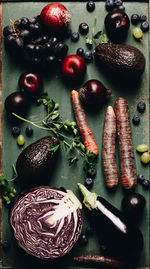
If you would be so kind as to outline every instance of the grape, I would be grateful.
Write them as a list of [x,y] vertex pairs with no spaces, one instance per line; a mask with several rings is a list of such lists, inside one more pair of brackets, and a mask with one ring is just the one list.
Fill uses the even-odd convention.
[[25,142],[24,137],[24,136],[20,134],[17,139],[17,142],[19,146],[23,146]]
[[142,30],[138,27],[135,27],[133,30],[133,36],[137,39],[141,39],[143,35],[143,34]]
[[137,146],[136,149],[138,152],[144,152],[148,151],[148,146],[145,144],[141,144]]
[[148,164],[150,161],[150,153],[148,152],[144,152],[141,157],[141,162],[145,164]]

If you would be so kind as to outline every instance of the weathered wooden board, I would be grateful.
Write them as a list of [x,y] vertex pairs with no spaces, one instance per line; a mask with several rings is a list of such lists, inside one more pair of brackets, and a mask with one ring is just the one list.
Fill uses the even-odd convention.
[[[140,100],[144,100],[147,106],[146,111],[141,117],[141,122],[139,126],[134,126],[131,121],[131,125],[134,150],[137,145],[143,143],[149,144],[149,45],[149,35],[144,33],[144,43],[135,41],[132,35],[132,30],[133,26],[131,25],[126,43],[136,46],[143,51],[147,61],[146,68],[141,81],[136,87],[131,86],[130,81],[126,88],[123,81],[121,85],[119,85],[108,78],[107,74],[103,74],[93,63],[87,65],[87,72],[84,81],[91,79],[97,79],[103,82],[107,87],[112,89],[113,94],[108,100],[108,102],[97,111],[93,112],[87,112],[88,119],[98,145],[100,154],[97,166],[97,174],[93,190],[101,195],[119,208],[121,208],[121,203],[124,193],[120,184],[117,190],[113,193],[108,192],[105,186],[101,162],[101,154],[104,119],[107,105],[109,104],[113,106],[117,97],[121,96],[127,99],[129,106],[131,119],[133,115],[137,113],[136,106]],[[4,101],[8,94],[18,90],[18,79],[21,73],[28,69],[12,61],[7,54],[3,43],[2,50],[2,143],[2,171],[6,173],[11,178],[13,173],[12,167],[22,149],[17,146],[16,140],[11,134],[11,126],[6,117],[4,106]],[[42,269],[60,267],[60,261],[52,265],[38,261],[27,255],[18,248],[9,225],[8,218],[9,213],[7,207],[4,203],[2,210],[2,240],[7,240],[11,243],[11,247],[7,251],[3,251],[2,258],[1,268],[16,268],[21,269],[29,267],[42,268]],[[84,175],[82,167],[82,158],[75,167],[68,167],[68,155],[62,151],[61,152],[51,180],[48,184],[58,187],[62,186],[72,189],[81,200],[77,186],[77,182],[84,183]],[[63,119],[73,120],[74,118],[72,111],[70,95],[71,91],[71,87],[63,82],[59,71],[53,73],[53,75],[50,70],[49,76],[44,77],[44,90],[51,97],[60,104],[60,109]],[[86,12],[86,2],[63,2],[72,14],[72,22],[71,26],[73,31],[77,31],[79,23],[85,21],[89,24],[91,33],[95,15],[97,18],[96,30],[102,30],[104,19],[106,12],[103,1],[97,2],[95,11],[91,13]],[[2,27],[6,26],[11,20],[14,21],[19,18],[24,16],[31,17],[39,14],[46,2],[19,2],[7,3],[3,3]],[[139,225],[144,237],[145,244],[138,265],[141,268],[150,268],[149,257],[150,252],[149,245],[149,191],[144,190],[141,185],[137,185],[136,191],[144,195],[147,200],[147,204],[144,213],[143,219]],[[90,238],[89,242],[86,247],[75,246],[73,250],[74,254],[87,253],[92,253],[96,254],[100,253],[100,249],[96,234]],[[148,16],[148,2],[124,2],[129,17],[133,12],[140,14],[144,13]],[[32,138],[28,138],[25,134],[26,123],[21,123],[21,131],[25,138],[25,147],[39,138],[49,134],[45,131],[34,128],[34,134]],[[27,116],[38,120],[43,118],[44,112],[44,107],[32,105]],[[84,39],[81,35],[79,40],[76,44],[67,39],[66,43],[70,46],[68,54],[74,54],[78,47],[86,48]],[[150,177],[149,172],[149,166],[143,166],[140,161],[140,158],[135,149],[137,173],[143,173],[147,179]],[[61,268],[79,268],[70,264],[69,256],[61,261]],[[84,230],[87,224],[83,208]]]

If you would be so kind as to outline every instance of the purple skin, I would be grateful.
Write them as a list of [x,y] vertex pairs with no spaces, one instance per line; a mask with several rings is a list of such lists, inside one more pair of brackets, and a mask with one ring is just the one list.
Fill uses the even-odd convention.
[[[78,239],[81,232],[83,223],[80,208],[81,210],[81,204],[75,196],[71,191],[67,191],[67,193],[59,189],[53,188],[49,186],[39,186],[41,187],[32,188],[27,192],[23,192],[18,195],[12,206],[10,216],[10,223],[13,229],[15,237],[20,247],[24,249],[27,253],[40,259],[48,261],[49,260],[62,257],[63,256],[70,251]],[[68,200],[73,205],[71,208],[69,203],[68,205]]]
[[125,12],[117,10],[112,10],[114,11],[109,12],[105,18],[105,27],[108,35],[111,40],[115,41],[124,39],[128,31],[130,25],[130,21],[128,16]]

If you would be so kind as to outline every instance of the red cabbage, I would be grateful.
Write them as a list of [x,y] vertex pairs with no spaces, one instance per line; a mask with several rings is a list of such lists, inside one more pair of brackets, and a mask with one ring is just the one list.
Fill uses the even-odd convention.
[[66,191],[54,188],[47,186],[41,186],[34,188],[30,189],[28,192],[20,193],[15,200],[11,209],[10,218],[10,223],[13,229],[15,237],[20,247],[24,249],[27,253],[31,255],[44,260],[48,260],[61,257],[70,251],[78,239],[81,232],[83,223],[81,213],[81,205],[79,201],[70,189]]

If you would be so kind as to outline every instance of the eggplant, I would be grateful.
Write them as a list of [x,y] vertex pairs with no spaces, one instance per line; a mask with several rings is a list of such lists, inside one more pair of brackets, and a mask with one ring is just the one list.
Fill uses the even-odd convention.
[[90,220],[92,220],[95,230],[98,234],[101,243],[106,246],[107,250],[109,254],[118,259],[120,259],[125,262],[136,262],[143,247],[144,243],[143,237],[141,231],[136,226],[132,226],[127,220],[121,211],[115,207],[110,203],[102,197],[95,193],[89,191],[86,187],[79,183],[78,182],[78,186],[84,198],[83,202],[86,207],[90,210]]

